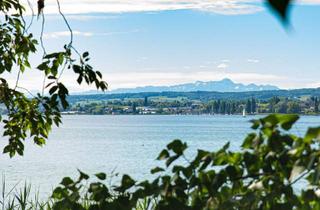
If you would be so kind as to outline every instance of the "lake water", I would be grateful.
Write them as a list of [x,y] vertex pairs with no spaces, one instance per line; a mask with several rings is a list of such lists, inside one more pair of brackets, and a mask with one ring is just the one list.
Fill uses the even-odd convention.
[[[141,180],[150,177],[149,169],[162,163],[155,160],[160,151],[173,139],[181,139],[189,144],[188,155],[192,156],[198,148],[209,150],[214,150],[223,146],[226,142],[230,141],[232,150],[238,149],[244,137],[250,130],[249,120],[259,116],[251,116],[244,118],[240,116],[87,116],[83,115],[79,116],[63,116],[63,126],[54,129],[46,145],[41,148],[27,142],[25,156],[11,159],[4,155],[0,155],[0,169],[9,187],[19,183],[20,187],[26,181],[32,184],[33,188],[48,195],[64,176],[77,177],[77,169],[93,174],[99,172],[111,173],[113,171],[120,173],[127,173],[136,179]],[[314,116],[303,116],[291,131],[303,135],[308,126],[320,126],[320,117]],[[7,139],[3,138],[1,142],[1,150]]]

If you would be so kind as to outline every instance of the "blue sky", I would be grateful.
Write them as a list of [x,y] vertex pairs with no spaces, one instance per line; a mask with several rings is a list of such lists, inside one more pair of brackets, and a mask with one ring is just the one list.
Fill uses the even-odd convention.
[[[71,0],[65,1],[61,0],[62,9],[66,14],[75,35],[74,45],[80,50],[88,50],[91,54],[93,67],[102,72],[111,89],[137,86],[178,84],[187,82],[217,80],[227,77],[237,82],[245,83],[272,84],[283,88],[320,87],[320,71],[319,46],[320,28],[315,20],[320,20],[320,1],[316,0],[303,1],[293,7],[291,14],[291,30],[285,29],[280,22],[261,2],[254,0],[191,0],[187,1],[179,0],[138,0],[132,4],[127,0],[110,1],[106,0],[75,1]],[[46,14],[45,41],[47,50],[58,50],[69,39],[67,30],[60,16],[55,13],[56,4],[49,0],[44,12]],[[73,91],[92,89],[84,86],[78,89],[73,82],[75,78],[71,72],[66,72],[64,76],[65,81],[69,82]],[[25,77],[25,86],[32,89],[37,89],[36,82],[32,81],[38,76],[30,75]],[[40,20],[33,25],[34,34],[38,34],[40,27]]]

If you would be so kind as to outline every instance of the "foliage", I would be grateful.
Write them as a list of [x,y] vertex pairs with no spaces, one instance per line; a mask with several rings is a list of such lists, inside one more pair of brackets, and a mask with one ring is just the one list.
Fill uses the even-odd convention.
[[225,115],[242,114],[245,108],[247,114],[281,113],[296,114],[319,114],[319,108],[318,97],[308,97],[291,99],[287,98],[273,97],[269,100],[259,100],[252,98],[245,100],[234,100],[230,99],[226,100],[214,100],[206,101],[192,100],[185,98],[178,97],[176,98],[154,97],[149,97],[147,105],[144,98],[136,99],[122,99],[112,100],[80,101],[74,104],[72,103],[66,111],[71,114],[152,114],[186,114],[221,114]]
[[[120,184],[116,186],[108,187],[104,184],[105,174],[97,174],[98,181],[91,183],[87,189],[82,184],[90,177],[81,172],[78,180],[74,181],[69,178],[64,178],[60,186],[55,189],[52,196],[55,200],[53,209],[73,210],[78,209],[135,209],[140,200],[152,199],[147,208],[163,210],[177,209],[181,210],[220,209],[241,209],[245,210],[252,209],[320,209],[319,191],[320,181],[320,155],[319,148],[320,128],[309,128],[304,137],[299,137],[289,132],[292,126],[298,119],[298,115],[280,115],[273,114],[261,119],[252,121],[252,127],[255,131],[247,136],[244,140],[240,151],[229,151],[229,143],[219,150],[211,152],[211,151],[198,150],[197,154],[193,160],[187,160],[184,154],[188,146],[179,140],[174,140],[159,154],[158,159],[165,162],[166,168],[156,167],[150,171],[158,176],[152,181],[135,182],[129,175],[124,175]],[[308,188],[301,188],[298,184],[303,180],[308,183]],[[186,160],[186,164],[173,164],[179,159]],[[89,205],[83,206],[83,198]],[[79,192],[85,190],[84,195]]]
[[36,193],[33,197],[31,194],[31,185],[25,183],[22,188],[18,189],[16,184],[13,188],[11,188],[7,189],[6,180],[5,182],[5,177],[3,177],[0,192],[0,208],[3,210],[49,210],[51,209],[50,204],[50,202],[46,202],[40,201],[39,194],[40,193]]
[[313,89],[297,89],[293,90],[259,91],[237,92],[208,92],[204,91],[188,92],[154,92],[146,93],[148,92],[134,93],[106,94],[79,95],[72,95],[68,96],[68,101],[73,104],[83,101],[119,100],[128,99],[132,100],[137,98],[144,99],[145,97],[152,98],[167,98],[171,99],[180,98],[186,98],[190,100],[199,100],[203,102],[207,102],[211,100],[245,100],[249,99],[254,98],[258,100],[269,100],[274,97],[289,98],[300,98],[305,96],[314,97],[320,97],[320,88],[315,88]]
[[[2,199],[3,208],[10,209],[39,209],[74,210],[88,209],[92,210],[107,209],[153,209],[164,210],[177,209],[181,210],[222,209],[320,209],[320,182],[320,159],[319,144],[320,128],[310,128],[304,137],[299,137],[287,132],[298,119],[297,115],[270,115],[262,119],[253,121],[253,128],[256,132],[249,134],[243,143],[241,151],[234,152],[229,150],[229,144],[214,152],[199,150],[195,158],[183,165],[173,165],[179,159],[186,159],[184,155],[187,145],[179,140],[174,140],[159,155],[158,159],[165,161],[167,169],[156,167],[150,171],[158,176],[152,181],[137,182],[127,175],[123,176],[119,185],[108,187],[104,184],[107,177],[105,173],[95,174],[97,180],[87,187],[83,184],[90,177],[81,171],[79,179],[75,181],[67,177],[62,180],[61,185],[55,189],[52,195],[53,202],[46,206],[32,206],[27,202],[30,190],[26,187],[6,204]],[[5,0],[0,2],[1,21],[0,34],[0,74],[17,70],[17,81],[15,87],[11,87],[4,78],[0,78],[0,101],[6,108],[8,115],[3,121],[4,125],[4,136],[8,136],[9,144],[4,148],[4,152],[12,156],[16,154],[23,155],[24,147],[23,142],[29,135],[37,145],[43,145],[54,123],[58,126],[61,122],[61,110],[68,107],[68,88],[59,80],[65,69],[72,69],[77,76],[77,83],[94,84],[98,89],[105,90],[108,86],[102,79],[101,72],[93,70],[89,63],[89,53],[79,54],[72,45],[72,30],[70,44],[65,45],[62,51],[47,54],[45,49],[41,64],[36,68],[43,73],[46,82],[41,93],[27,97],[28,90],[18,86],[20,75],[32,67],[29,62],[29,55],[36,53],[38,42],[28,30],[28,26],[23,17],[24,9],[18,0]],[[286,23],[290,0],[269,0],[270,5]],[[303,177],[310,187],[306,189],[295,189],[295,184],[299,182]],[[43,0],[38,1],[40,16],[44,7]],[[247,103],[247,110],[253,109],[252,101]],[[47,87],[49,95],[43,94]],[[78,58],[74,59],[74,52]],[[296,107],[292,105],[292,111]]]
[[[38,46],[38,42],[28,30],[32,22],[28,25],[23,17],[25,9],[19,2],[19,0],[5,0],[0,2],[0,15],[1,15],[0,28],[0,102],[5,108],[7,116],[1,121],[4,125],[4,131],[3,135],[8,137],[8,144],[4,149],[3,153],[7,153],[12,157],[17,153],[23,156],[24,146],[24,141],[28,136],[33,140],[35,144],[42,146],[46,140],[53,124],[58,126],[61,122],[61,111],[69,106],[67,99],[68,93],[68,89],[60,80],[65,69],[72,69],[76,75],[78,75],[77,81],[80,85],[84,81],[88,84],[95,84],[96,89],[107,90],[107,83],[102,80],[102,74],[98,71],[94,71],[88,63],[90,54],[86,52],[81,55],[72,45],[72,31],[70,31],[71,37],[70,43],[64,46],[63,51],[48,53],[45,51],[41,38],[41,46],[44,51],[41,64],[37,66],[37,70],[42,72],[44,77],[44,83],[43,90],[34,96],[29,90],[19,86],[19,80],[23,73],[28,70],[33,69],[29,61],[30,55],[37,53]],[[14,87],[10,87],[6,79],[1,76],[6,73],[12,73],[17,71],[17,80]],[[45,89],[48,90],[48,95],[44,94]]]

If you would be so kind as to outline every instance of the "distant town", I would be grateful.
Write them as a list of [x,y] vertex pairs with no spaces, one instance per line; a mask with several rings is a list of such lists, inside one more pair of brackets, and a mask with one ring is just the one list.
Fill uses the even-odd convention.
[[133,98],[114,99],[104,100],[88,100],[78,101],[72,104],[69,109],[65,110],[64,114],[82,114],[105,115],[200,115],[204,114],[211,115],[217,114],[230,115],[237,115],[279,113],[313,114],[319,114],[319,97],[310,96],[295,98],[278,97],[276,96],[267,100],[263,100],[252,97],[244,100],[239,99],[235,100],[222,99],[205,101],[188,99],[183,97],[170,98],[166,97],[155,97]]

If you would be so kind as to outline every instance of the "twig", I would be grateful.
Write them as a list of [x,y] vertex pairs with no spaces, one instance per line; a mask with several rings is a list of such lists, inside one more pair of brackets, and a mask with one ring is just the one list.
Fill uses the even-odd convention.
[[42,87],[42,98],[44,95],[45,86],[46,80],[46,76],[44,73],[44,77]]
[[301,179],[305,177],[304,176],[308,174],[310,171],[311,170],[308,170],[303,173],[297,178],[292,182],[288,184],[290,185],[288,186],[291,186],[297,182]]
[[26,27],[26,31],[27,33],[33,23],[35,14],[31,3],[30,0],[27,0],[29,8],[30,8],[31,12],[32,13],[30,22],[27,28]]
[[29,93],[32,97],[35,97],[29,90],[23,87],[17,86],[17,88],[24,90]]
[[44,46],[43,37],[45,25],[45,17],[43,13],[42,14],[42,24],[40,38],[41,47],[43,51],[43,56],[44,58],[46,54],[46,50]]
[[68,28],[68,29],[70,32],[70,41],[68,47],[71,47],[73,42],[73,32],[64,14],[62,13],[60,4],[59,0],[56,0],[58,7],[59,13],[62,17],[65,23]]
[[20,78],[21,71],[19,69],[18,73],[15,86],[14,90],[17,90],[15,89],[19,86],[18,85]]

